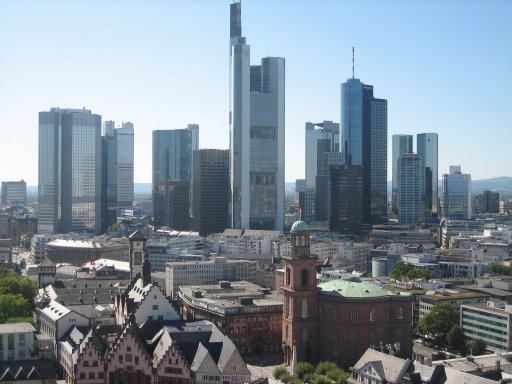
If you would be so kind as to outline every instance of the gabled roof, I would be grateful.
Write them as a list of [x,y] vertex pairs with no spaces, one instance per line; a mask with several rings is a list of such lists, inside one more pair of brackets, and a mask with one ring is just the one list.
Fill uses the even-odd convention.
[[140,230],[136,230],[136,231],[132,233],[129,237],[130,240],[145,240],[147,239],[143,232]]
[[352,369],[359,371],[368,365],[371,365],[375,370],[379,377],[389,383],[399,383],[407,371],[411,363],[409,359],[406,360],[378,351],[369,348],[357,362]]

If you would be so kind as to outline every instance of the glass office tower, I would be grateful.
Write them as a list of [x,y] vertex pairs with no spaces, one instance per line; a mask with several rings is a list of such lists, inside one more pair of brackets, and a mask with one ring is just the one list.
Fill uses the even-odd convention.
[[155,195],[159,190],[158,186],[169,181],[180,181],[188,183],[189,187],[189,214],[192,209],[190,202],[192,193],[192,176],[193,170],[192,165],[193,155],[193,151],[198,149],[198,144],[199,126],[195,124],[188,124],[186,129],[164,130],[157,130],[153,131],[153,175],[152,179],[153,189],[153,213],[160,208],[156,207],[156,202],[160,200]]
[[340,143],[345,165],[359,165],[363,167],[363,223],[368,224],[377,224],[387,221],[387,100],[374,98],[373,93],[373,86],[364,84],[358,79],[351,78],[341,85],[341,118]]
[[443,200],[442,204],[443,212],[443,218],[452,219],[460,219],[462,220],[471,219],[472,215],[472,210],[471,199],[472,195],[471,174],[462,174],[460,166],[449,166],[449,174],[443,174]]
[[90,110],[82,109],[66,109],[52,108],[49,112],[39,112],[39,172],[38,191],[39,195],[38,214],[38,233],[43,234],[74,232],[84,232],[99,233],[101,228],[101,115],[92,114]]
[[283,230],[284,220],[284,184],[285,86],[285,59],[278,57],[268,57],[261,60],[261,65],[250,66],[250,47],[242,36],[241,23],[241,3],[237,2],[230,5],[230,110],[229,114],[230,140],[231,227],[236,228],[267,229]]
[[392,135],[392,203],[393,211],[397,213],[397,200],[398,172],[398,161],[401,155],[407,153],[413,153],[413,135],[398,134]]
[[438,196],[438,133],[424,133],[417,135],[417,153],[422,157],[423,163],[423,167],[425,174],[425,205],[426,215],[431,216],[438,216],[438,204],[439,206]]

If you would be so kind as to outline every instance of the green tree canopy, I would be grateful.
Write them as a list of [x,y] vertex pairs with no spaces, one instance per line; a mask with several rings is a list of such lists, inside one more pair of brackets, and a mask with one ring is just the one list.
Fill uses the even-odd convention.
[[481,355],[485,354],[485,353],[487,346],[485,342],[483,340],[479,339],[473,339],[469,345],[471,352],[472,355],[475,356]]
[[463,354],[465,349],[465,345],[464,334],[462,330],[458,324],[457,324],[453,326],[452,327],[448,333],[447,336],[446,340],[448,345],[453,349]]
[[8,319],[18,317],[30,317],[32,313],[33,308],[33,304],[29,302],[26,298],[19,294],[14,295],[12,294],[0,294],[0,323],[5,323]]
[[30,280],[22,277],[16,273],[5,269],[0,269],[0,295],[8,294],[15,295],[20,295],[24,298],[29,302],[31,306],[31,310],[35,309],[34,308],[34,301],[36,290],[36,284]]
[[403,261],[397,261],[394,265],[393,270],[390,275],[394,279],[398,280],[404,278],[411,279],[418,278],[422,278],[426,280],[431,279],[431,272],[427,270],[419,269],[415,269],[413,265],[410,264]]
[[418,332],[423,335],[427,335],[434,338],[444,345],[446,344],[447,340],[446,340],[448,332],[452,329],[453,326],[459,324],[459,312],[448,302],[442,302],[435,305],[430,312],[421,319],[418,325]]

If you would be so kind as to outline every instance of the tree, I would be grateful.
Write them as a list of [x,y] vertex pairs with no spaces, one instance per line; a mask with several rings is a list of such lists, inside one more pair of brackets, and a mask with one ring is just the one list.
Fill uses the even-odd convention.
[[461,352],[459,353],[464,353],[465,347],[464,333],[463,332],[459,325],[454,325],[450,330],[447,335],[446,339],[449,346],[456,351]]
[[0,323],[5,323],[9,318],[20,317],[30,317],[32,313],[33,304],[29,303],[23,296],[19,294],[15,295],[11,294],[0,294]]
[[429,336],[434,338],[444,345],[446,344],[447,333],[451,330],[453,326],[459,324],[459,315],[458,310],[452,307],[451,303],[447,302],[443,302],[435,305],[429,313],[421,319],[418,325],[418,330],[420,334]]
[[390,275],[392,278],[397,279],[405,278],[409,279],[422,278],[428,281],[431,277],[430,271],[426,270],[419,269],[415,269],[413,265],[410,264],[403,261],[399,261],[394,264],[393,270]]
[[338,367],[337,366],[334,362],[328,361],[323,361],[319,363],[318,364],[316,368],[315,373],[319,375],[326,375],[328,371],[329,371]]
[[[34,301],[36,290],[36,284],[28,279],[24,278],[13,272],[5,269],[0,269],[0,296],[7,294],[16,295],[20,295],[27,300],[31,307],[31,312],[34,308]],[[21,314],[20,314],[15,316],[26,316]]]
[[485,353],[487,346],[485,342],[483,340],[479,339],[473,339],[471,342],[469,347],[470,347],[471,353],[474,357],[475,356],[486,354]]

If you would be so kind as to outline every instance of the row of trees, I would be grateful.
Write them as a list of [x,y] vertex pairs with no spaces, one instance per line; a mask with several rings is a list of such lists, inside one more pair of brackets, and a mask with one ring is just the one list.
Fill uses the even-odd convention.
[[22,277],[16,273],[6,269],[0,269],[0,323],[10,323],[24,321],[29,321],[33,322],[32,318],[32,314],[34,310],[34,301],[36,289],[36,284],[28,279]]
[[333,384],[333,382],[337,384],[346,384],[349,377],[350,377],[350,373],[341,369],[333,362],[327,361],[319,362],[316,367],[308,362],[300,362],[297,364],[296,373],[291,374],[282,366],[276,368],[273,375],[276,380],[279,380],[287,384],[301,384],[305,383],[320,384]]
[[491,273],[504,275],[512,276],[512,267],[510,267],[498,264],[492,264],[489,269],[489,270]]

